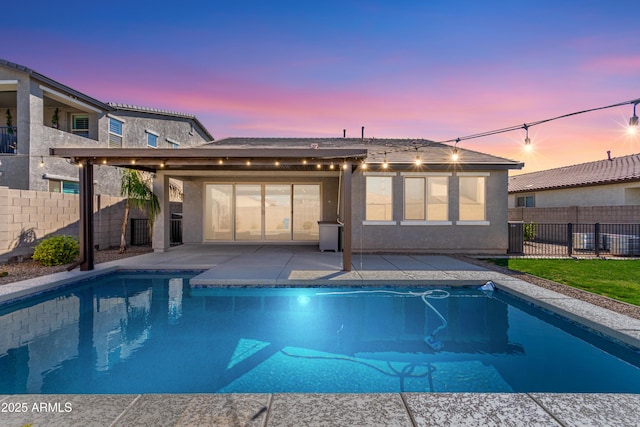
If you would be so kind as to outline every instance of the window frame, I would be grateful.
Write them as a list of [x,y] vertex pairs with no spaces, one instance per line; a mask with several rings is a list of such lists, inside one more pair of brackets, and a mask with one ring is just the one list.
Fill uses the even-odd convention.
[[[124,127],[125,121],[109,116],[109,126],[108,130],[109,138],[108,140],[109,148],[122,148],[124,145],[124,136],[123,138],[124,131]],[[115,132],[112,127],[112,122],[116,122],[120,124],[120,133]],[[112,139],[112,135],[119,139],[119,144],[114,143]]]
[[[535,196],[534,194],[531,194],[527,195],[522,195],[516,196],[516,202],[515,207],[520,208],[531,208],[535,207]],[[531,200],[531,205],[528,205],[526,201]],[[521,205],[519,205],[521,199],[524,203]]]
[[[89,129],[90,125],[89,123],[90,119],[88,114],[82,113],[72,113],[71,116],[71,133],[80,137],[89,138]],[[86,118],[87,128],[75,128],[77,118]]]
[[[397,221],[394,220],[394,192],[393,188],[394,184],[394,178],[398,174],[394,172],[364,172],[364,199],[364,219],[362,223],[364,225],[397,225]],[[389,188],[390,190],[390,205],[391,219],[386,219],[382,220],[376,219],[367,219],[369,205],[367,201],[367,189],[369,178],[389,178],[390,184]]]
[[[147,138],[147,147],[149,148],[153,148],[157,149],[158,147],[159,134],[150,130],[146,129],[145,131]],[[151,144],[151,140],[155,140],[155,144]]]
[[[450,195],[450,178],[453,173],[443,172],[408,172],[400,174],[403,178],[403,219],[399,224],[405,226],[428,225],[452,225],[452,221],[449,219],[451,198]],[[447,202],[446,206],[447,214],[447,219],[429,219],[429,178],[447,178]],[[424,219],[406,219],[406,179],[418,179],[422,178],[424,181],[424,192],[423,196],[424,210]]]
[[[491,174],[488,172],[457,172],[458,182],[458,220],[456,221],[456,225],[490,225],[490,222],[487,218],[487,192],[488,178]],[[483,202],[482,200],[483,208],[483,219],[460,219],[460,214],[462,211],[462,205],[461,188],[462,178],[482,178],[483,182]]]

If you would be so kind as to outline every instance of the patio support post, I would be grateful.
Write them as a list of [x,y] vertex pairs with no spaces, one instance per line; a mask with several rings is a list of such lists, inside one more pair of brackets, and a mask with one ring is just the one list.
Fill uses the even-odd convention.
[[344,173],[342,182],[343,186],[342,190],[343,198],[343,271],[352,271],[352,189],[351,191],[352,173],[351,163],[347,161],[345,164],[347,166],[343,169]]
[[169,176],[162,174],[157,174],[153,181],[153,191],[158,198],[161,210],[159,214],[156,218],[153,227],[152,246],[155,252],[166,252],[170,246],[170,209],[169,186]]
[[84,160],[80,162],[79,173],[79,235],[80,257],[80,271],[94,270],[94,246],[93,223],[93,165],[90,160]]

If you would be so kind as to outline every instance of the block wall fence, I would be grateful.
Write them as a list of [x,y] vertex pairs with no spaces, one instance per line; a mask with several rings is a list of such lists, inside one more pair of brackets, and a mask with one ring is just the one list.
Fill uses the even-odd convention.
[[631,224],[640,223],[640,205],[626,205],[622,206],[581,206],[561,207],[539,208],[509,208],[508,215],[508,221],[519,221],[539,223],[562,223],[585,224],[605,223],[614,224]]
[[[0,186],[0,262],[5,262],[16,257],[27,257],[31,255],[35,246],[40,240],[53,235],[70,235],[78,237],[79,231],[79,195],[27,190],[18,190]],[[123,198],[97,194],[94,198],[94,243],[100,249],[119,246],[121,229],[125,203]],[[130,218],[146,218],[146,214],[138,210],[131,209]],[[129,241],[129,225],[127,231],[127,244]]]

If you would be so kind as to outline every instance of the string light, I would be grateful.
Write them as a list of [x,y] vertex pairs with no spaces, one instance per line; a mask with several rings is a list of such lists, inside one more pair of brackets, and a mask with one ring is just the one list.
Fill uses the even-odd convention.
[[361,165],[361,169],[364,170],[366,170],[368,166],[366,162],[367,161],[362,161]]
[[628,133],[631,134],[635,134],[637,130],[639,120],[637,115],[636,114],[636,107],[639,102],[640,104],[640,100],[638,100],[638,101],[634,103],[633,111],[633,115],[630,119],[629,122]]
[[249,159],[247,160],[246,161],[246,166],[251,166],[251,160]]
[[335,167],[333,162],[332,161],[329,167],[331,170],[334,170]]
[[317,165],[317,169],[321,169],[322,167],[321,163],[318,163]]
[[303,159],[302,162],[303,165],[307,165],[307,160],[305,159]]
[[[550,118],[507,127],[465,136],[447,140],[435,141],[429,141],[414,147],[408,147],[392,150],[392,152],[404,152],[415,149],[425,147],[434,142],[440,144],[455,143],[455,147],[452,150],[452,161],[459,159],[457,144],[461,141],[480,138],[524,129],[528,132],[528,128],[549,122],[582,114],[631,104],[634,105],[634,115],[630,118],[628,130],[630,134],[635,132],[640,128],[638,118],[636,114],[636,107],[640,102],[640,98],[632,100],[620,102],[615,104],[573,112]],[[525,149],[529,150],[533,148],[530,140],[528,145],[527,138],[525,138]],[[369,155],[378,154],[382,154],[383,150],[376,152],[369,152]],[[389,150],[383,152],[386,154]]]
[[530,140],[528,132],[529,127],[526,123],[523,125],[523,129],[524,129],[526,133],[524,141],[524,147],[526,151],[531,151],[532,149],[531,140]]
[[103,159],[102,162],[103,165],[106,165],[107,164],[107,160],[105,159]]
[[275,162],[275,166],[278,167],[280,166],[280,163],[277,159]]
[[389,168],[388,167],[387,157],[387,153],[385,151],[384,155],[384,159],[382,164],[382,168],[385,169]]
[[416,155],[415,162],[414,162],[416,166],[420,166],[422,162],[418,152],[419,148],[417,147],[415,147],[416,151]]
[[41,160],[39,164],[40,167],[44,167],[45,166],[45,162],[44,161],[43,156],[41,156]]
[[459,155],[457,145],[459,143],[460,139],[458,139],[460,138],[456,139],[454,149],[453,147],[452,155],[451,157],[454,162],[457,162],[459,159]]
[[219,159],[218,162],[219,165],[222,165],[224,163],[223,159]]

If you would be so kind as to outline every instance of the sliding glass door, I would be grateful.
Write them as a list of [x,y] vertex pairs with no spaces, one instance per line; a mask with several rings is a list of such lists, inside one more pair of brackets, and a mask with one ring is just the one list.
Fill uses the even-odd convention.
[[317,241],[319,237],[317,222],[320,220],[321,204],[319,184],[206,184],[205,191],[204,240],[212,241]]

